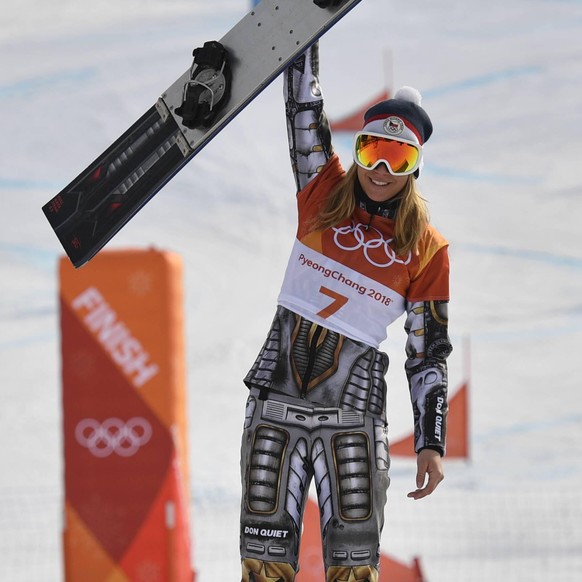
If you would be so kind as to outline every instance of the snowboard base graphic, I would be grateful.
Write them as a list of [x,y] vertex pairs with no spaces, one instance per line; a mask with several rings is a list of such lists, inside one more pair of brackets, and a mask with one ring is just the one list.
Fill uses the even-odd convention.
[[194,64],[164,92],[155,104],[72,182],[43,206],[43,211],[74,266],[78,268],[88,261],[178,172],[216,135],[301,54],[362,0],[344,0],[334,7],[320,8],[311,0],[263,0],[207,51],[194,53]]

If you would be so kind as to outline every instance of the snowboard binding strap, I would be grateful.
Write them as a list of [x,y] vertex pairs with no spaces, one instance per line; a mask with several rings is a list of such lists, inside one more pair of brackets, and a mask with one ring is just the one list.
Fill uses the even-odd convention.
[[193,54],[194,59],[190,72],[190,78],[184,87],[182,103],[175,111],[181,119],[184,126],[191,129],[210,127],[221,109],[225,106],[230,96],[232,76],[228,60],[228,53],[221,43],[214,41],[208,41],[201,47],[194,49]]

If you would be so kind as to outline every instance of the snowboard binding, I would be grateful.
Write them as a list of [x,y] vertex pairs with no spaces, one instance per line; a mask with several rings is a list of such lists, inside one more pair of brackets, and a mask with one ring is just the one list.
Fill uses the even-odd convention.
[[228,53],[221,43],[215,41],[208,41],[201,47],[194,49],[193,54],[194,59],[190,72],[190,80],[185,84],[183,94],[182,103],[174,112],[181,118],[183,125],[191,129],[210,127],[219,112],[226,104],[230,96],[232,76],[228,60]]

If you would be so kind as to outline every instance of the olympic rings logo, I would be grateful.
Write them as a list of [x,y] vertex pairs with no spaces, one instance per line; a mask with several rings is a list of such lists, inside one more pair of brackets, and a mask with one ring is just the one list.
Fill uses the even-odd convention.
[[[412,256],[410,251],[406,260],[399,259],[393,249],[389,246],[393,239],[384,239],[381,232],[375,228],[360,224],[354,225],[353,222],[351,226],[339,227],[333,227],[334,233],[334,242],[340,249],[348,251],[355,251],[362,248],[365,257],[369,263],[376,267],[385,268],[390,266],[395,263],[399,264],[408,265],[411,260]],[[373,231],[378,235],[377,238],[369,238],[366,241],[366,233]],[[378,249],[380,250],[375,254],[375,261],[370,252]],[[382,260],[382,256],[386,256],[386,261]]]
[[93,456],[104,459],[114,453],[123,457],[130,457],[137,453],[140,447],[148,443],[152,435],[152,426],[145,418],[135,417],[125,422],[118,418],[110,418],[101,423],[91,418],[84,419],[77,424],[75,431],[75,438],[80,445],[88,449]]

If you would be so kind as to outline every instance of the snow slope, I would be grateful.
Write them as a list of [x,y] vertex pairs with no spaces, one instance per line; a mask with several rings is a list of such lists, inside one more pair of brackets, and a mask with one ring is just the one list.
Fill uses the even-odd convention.
[[[582,339],[582,251],[580,228],[582,179],[578,171],[582,150],[582,0],[417,0],[366,0],[321,41],[321,79],[331,119],[346,114],[391,83],[419,87],[436,129],[427,147],[421,187],[430,204],[433,221],[451,242],[452,274],[451,334],[457,348],[450,362],[452,392],[468,373],[463,340],[470,337],[472,462],[448,462],[446,481],[432,498],[413,504],[404,494],[413,487],[414,465],[395,458],[383,550],[403,560],[420,554],[429,581],[575,581],[582,569],[582,495],[577,487],[582,476],[582,400],[578,361]],[[21,0],[0,8],[0,200],[0,395],[0,580],[57,581],[62,577],[59,543],[62,476],[56,261],[62,252],[39,208],[135,120],[190,63],[191,48],[211,38],[218,38],[249,9],[243,0],[52,0]],[[246,391],[241,382],[268,330],[296,224],[280,84],[277,80],[115,238],[110,247],[153,246],[181,253],[186,271],[190,431],[195,563],[200,582],[212,581],[218,560],[226,569],[225,578],[237,580],[238,447]],[[410,431],[411,417],[403,368],[403,331],[397,322],[384,347],[391,355],[389,417],[394,440]],[[334,140],[344,162],[349,163],[350,137],[338,134]],[[211,451],[209,440],[221,447],[220,456]]]

